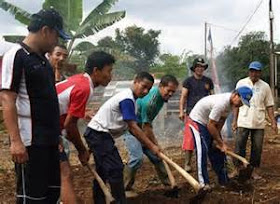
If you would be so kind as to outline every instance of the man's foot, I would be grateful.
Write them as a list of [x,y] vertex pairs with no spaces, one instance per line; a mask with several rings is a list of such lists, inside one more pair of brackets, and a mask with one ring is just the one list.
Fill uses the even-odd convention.
[[212,191],[212,187],[208,184],[205,184],[203,188],[202,186],[202,189],[203,191],[208,193]]
[[185,171],[189,173],[192,172],[192,169],[190,165],[185,165],[184,170],[185,168]]
[[138,196],[139,194],[133,190],[128,190],[130,191],[125,191],[126,198],[133,198]]
[[253,178],[251,179],[258,180],[263,178],[255,171],[257,170],[254,170],[251,177]]
[[228,174],[228,177],[231,179],[237,177],[239,173],[237,168],[234,168],[232,172]]

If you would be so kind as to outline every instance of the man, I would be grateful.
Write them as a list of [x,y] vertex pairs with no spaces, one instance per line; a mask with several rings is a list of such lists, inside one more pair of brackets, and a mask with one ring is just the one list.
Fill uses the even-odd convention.
[[[266,110],[271,121],[271,127],[277,134],[277,126],[276,121],[274,117],[274,102],[271,90],[267,83],[260,79],[261,75],[262,65],[259,61],[252,61],[249,66],[249,77],[239,80],[236,86],[237,88],[241,86],[248,86],[252,88],[254,94],[250,102],[250,107],[246,107],[244,106],[234,110],[233,128],[234,132],[237,128],[237,136],[235,146],[235,152],[240,155],[244,157],[246,156],[246,146],[249,134],[251,138],[251,152],[250,163],[254,168],[252,175],[252,179],[257,179],[261,178],[259,174],[259,166],[260,168],[262,149],[263,141],[265,125],[265,112]],[[236,161],[235,161],[237,168],[240,164]]]
[[[203,58],[196,58],[193,62],[193,66],[190,68],[194,75],[184,80],[183,84],[180,101],[179,106],[179,116],[180,120],[184,121],[186,127],[188,123],[188,116],[191,111],[197,102],[202,98],[209,95],[214,93],[214,87],[213,83],[211,79],[203,75],[205,70],[208,68],[208,64],[204,60]],[[185,163],[184,168],[188,173],[192,170],[190,165],[191,161],[192,154],[194,149],[194,144],[193,139],[190,133],[185,128],[182,147],[183,151],[185,151]]]
[[[80,136],[77,123],[79,118],[84,118],[85,114],[86,106],[89,102],[93,100],[94,94],[94,89],[100,85],[105,86],[111,81],[113,65],[116,61],[112,55],[102,52],[94,52],[88,57],[85,68],[85,74],[78,74],[68,78],[68,79],[56,84],[56,88],[58,96],[60,111],[60,127],[62,131],[62,136],[63,144],[66,155],[69,155],[69,140],[73,143],[78,151],[78,156],[80,161],[84,165],[89,161],[89,154]],[[67,157],[62,152],[60,165],[61,171],[61,200],[66,203],[76,203],[76,197],[71,176],[70,164]]]
[[49,60],[53,68],[53,70],[55,74],[55,79],[56,83],[61,81],[65,79],[65,78],[62,73],[62,68],[68,57],[68,53],[67,49],[64,45],[60,44],[58,44],[52,51],[48,53]]
[[[150,149],[153,153],[158,154],[159,150],[158,146],[153,143],[138,126],[136,120],[136,99],[141,98],[148,94],[149,91],[153,85],[154,79],[148,72],[141,72],[136,75],[132,87],[116,94],[104,103],[89,123],[84,135],[87,143],[94,156],[96,166],[96,170],[104,182],[108,181],[110,185],[112,194],[115,199],[116,203],[126,203],[123,179],[123,164],[117,149],[114,144],[114,139],[122,135],[127,129],[138,139]],[[105,203],[104,195],[97,181],[94,181],[94,203]]]
[[[178,86],[178,81],[174,76],[170,75],[166,75],[162,77],[158,87],[153,87],[150,91],[145,97],[137,99],[137,121],[139,126],[154,144],[158,145],[158,142],[153,132],[152,122],[164,105],[175,92]],[[154,165],[160,179],[164,185],[169,185],[168,176],[166,172],[165,168],[161,160],[146,147],[142,145],[140,141],[135,137],[129,133],[124,134],[126,147],[129,155],[129,160],[127,165],[125,166],[124,175],[125,190],[131,190],[135,180],[136,171],[141,167],[143,160],[144,153]]]
[[209,158],[213,168],[218,177],[218,181],[221,186],[224,186],[228,184],[228,177],[225,164],[226,158],[224,151],[228,149],[227,145],[223,141],[220,133],[226,119],[232,108],[233,107],[239,107],[243,105],[241,104],[249,105],[249,101],[252,95],[252,91],[250,88],[242,86],[237,89],[232,93],[227,93],[208,96],[201,99],[194,107],[191,112],[189,116],[190,120],[186,128],[190,131],[193,137],[195,142],[197,163],[198,177],[199,183],[203,186],[206,191],[210,190],[209,179],[207,169],[207,154]]
[[70,38],[63,32],[63,19],[54,9],[42,10],[32,16],[31,21],[28,27],[29,32],[27,36],[20,45],[17,45],[4,55],[2,73],[2,100],[4,121],[10,137],[10,149],[12,158],[15,163],[17,185],[16,189],[17,193],[17,203],[56,203],[59,197],[60,185],[59,156],[58,146],[59,138],[59,109],[55,86],[54,76],[51,65],[45,57],[45,53],[51,51],[57,43],[59,36],[65,40]]

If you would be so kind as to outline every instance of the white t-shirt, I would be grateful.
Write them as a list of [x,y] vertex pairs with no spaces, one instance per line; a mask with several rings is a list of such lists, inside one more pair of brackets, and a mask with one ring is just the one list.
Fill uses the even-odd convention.
[[97,131],[110,133],[115,139],[120,136],[128,129],[128,125],[126,121],[131,120],[137,121],[136,115],[137,111],[136,102],[131,89],[127,89],[118,93],[112,97],[102,105],[96,114],[91,120],[87,126]]
[[192,110],[189,116],[191,119],[201,124],[206,126],[208,124],[209,120],[210,119],[219,122],[222,117],[225,118],[227,117],[231,110],[230,100],[231,94],[232,93],[222,93],[224,94],[219,94],[207,96],[198,101]]
[[249,77],[248,77],[238,81],[236,88],[240,87],[241,86],[247,86],[253,89],[253,95],[250,101],[250,107],[246,106],[243,106],[239,108],[238,123],[238,127],[242,127],[252,129],[264,129],[265,127],[265,114],[266,108],[270,106],[274,106],[274,102],[271,90],[268,84],[262,80],[258,80],[255,84],[253,84]]

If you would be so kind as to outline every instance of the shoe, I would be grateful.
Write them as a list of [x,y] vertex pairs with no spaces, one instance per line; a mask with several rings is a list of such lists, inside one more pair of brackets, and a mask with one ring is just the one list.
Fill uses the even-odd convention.
[[130,191],[125,191],[125,194],[126,198],[133,198],[138,196],[139,194],[136,192],[132,190],[128,190]]
[[207,193],[212,191],[212,187],[208,184],[205,184],[203,188],[201,189],[205,192],[207,192]]

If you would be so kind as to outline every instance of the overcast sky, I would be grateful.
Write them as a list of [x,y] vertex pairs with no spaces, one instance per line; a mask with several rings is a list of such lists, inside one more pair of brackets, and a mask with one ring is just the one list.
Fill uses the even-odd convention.
[[[161,44],[161,51],[176,54],[180,54],[190,50],[196,53],[204,53],[204,23],[207,22],[213,24],[211,28],[213,41],[216,52],[221,51],[225,45],[235,45],[239,40],[234,41],[233,40],[250,15],[252,14],[261,0],[119,0],[111,11],[126,10],[126,16],[123,20],[104,30],[92,37],[88,38],[89,41],[95,42],[99,39],[108,35],[114,36],[114,28],[124,28],[131,25],[141,26],[148,29],[152,29],[161,30],[161,34],[159,39]],[[264,31],[268,34],[269,27],[268,14],[268,0],[263,0],[262,4],[248,25],[247,25],[242,34],[243,35],[251,31]],[[27,34],[25,26],[19,23],[7,12],[0,10],[0,34]],[[32,13],[36,12],[41,9],[42,0],[9,0],[7,1],[21,7]],[[275,19],[275,34],[274,41],[280,43],[280,0],[273,0],[274,13]],[[84,0],[85,15],[93,8],[101,2],[101,0]]]

